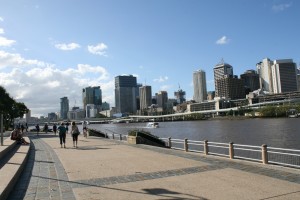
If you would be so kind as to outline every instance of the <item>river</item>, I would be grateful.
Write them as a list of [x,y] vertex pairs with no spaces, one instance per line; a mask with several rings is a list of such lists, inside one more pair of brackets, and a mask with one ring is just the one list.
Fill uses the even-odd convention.
[[213,142],[219,142],[226,143],[233,142],[237,144],[243,144],[261,146],[259,145],[266,144],[272,147],[295,149],[300,149],[300,118],[283,118],[261,119],[254,118],[255,119],[215,120],[189,121],[167,122],[159,122],[159,128],[146,128],[146,123],[133,123],[125,124],[127,123],[113,124],[93,124],[89,125],[89,128],[93,128],[99,130],[108,130],[117,133],[127,134],[129,130],[138,129],[142,129],[148,131],[157,136],[165,138],[167,137],[171,137],[175,139],[182,139],[186,138],[192,140],[197,140],[201,141],[206,140]]

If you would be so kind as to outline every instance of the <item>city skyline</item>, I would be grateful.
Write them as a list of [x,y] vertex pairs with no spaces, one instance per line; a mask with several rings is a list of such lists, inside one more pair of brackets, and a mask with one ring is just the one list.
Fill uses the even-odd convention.
[[298,64],[300,60],[298,53],[300,45],[298,25],[300,2],[296,1],[273,0],[265,1],[242,1],[234,0],[229,3],[221,0],[205,1],[169,1],[144,1],[130,0],[125,2],[116,0],[108,1],[90,1],[73,3],[71,0],[43,2],[33,0],[23,1],[7,1],[1,0],[0,15],[0,85],[4,87],[10,95],[18,101],[24,102],[31,111],[33,116],[47,115],[47,113],[59,111],[59,99],[65,96],[69,98],[70,107],[76,105],[82,107],[82,89],[87,87],[101,86],[103,100],[115,107],[114,82],[115,77],[124,74],[131,74],[137,77],[137,83],[152,86],[152,95],[160,91],[168,91],[168,98],[174,98],[174,92],[180,88],[185,91],[187,100],[193,99],[193,72],[201,69],[206,72],[207,91],[215,91],[213,69],[222,59],[233,67],[233,75],[239,75],[250,69],[256,70],[256,64],[265,58],[275,59],[292,59]]

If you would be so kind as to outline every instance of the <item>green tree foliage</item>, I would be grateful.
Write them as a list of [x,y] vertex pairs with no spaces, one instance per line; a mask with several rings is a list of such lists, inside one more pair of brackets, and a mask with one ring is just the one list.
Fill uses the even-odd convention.
[[25,104],[20,102],[17,102],[11,97],[10,96],[2,86],[0,86],[0,113],[3,114],[4,124],[5,128],[8,128],[11,123],[13,122],[14,118],[20,117],[24,117],[22,116],[29,111]]

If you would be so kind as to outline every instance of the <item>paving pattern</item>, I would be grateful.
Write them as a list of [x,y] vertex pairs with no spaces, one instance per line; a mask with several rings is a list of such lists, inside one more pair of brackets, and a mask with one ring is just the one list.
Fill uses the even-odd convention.
[[[295,170],[295,174],[291,171],[280,170],[274,167],[267,167],[257,164],[247,164],[247,162],[235,162],[228,159],[217,159],[207,156],[201,156],[198,154],[192,154],[181,151],[154,147],[145,145],[135,145],[133,147],[145,149],[163,154],[172,155],[184,158],[207,163],[209,165],[161,171],[146,173],[138,173],[130,175],[109,177],[103,178],[69,181],[66,172],[54,151],[50,146],[37,136],[30,136],[32,143],[28,163],[18,183],[15,191],[10,195],[9,199],[24,199],[28,200],[47,199],[64,199],[71,200],[76,199],[72,188],[95,187],[99,187],[116,184],[143,181],[157,179],[161,179],[169,177],[200,173],[220,169],[230,168],[261,175],[300,184],[300,175],[299,171]],[[117,144],[128,145],[127,143],[116,141],[111,141]]]
[[52,148],[37,136],[30,136],[31,141],[31,148],[27,164],[23,173],[17,184],[15,191],[10,194],[9,199],[13,200],[18,199],[32,200],[45,199],[66,199],[71,200],[76,199],[74,195],[66,173],[60,161],[55,153]]

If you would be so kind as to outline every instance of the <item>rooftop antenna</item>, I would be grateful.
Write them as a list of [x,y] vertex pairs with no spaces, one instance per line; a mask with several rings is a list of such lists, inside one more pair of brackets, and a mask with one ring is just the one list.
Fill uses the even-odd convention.
[[180,84],[178,82],[179,89],[180,91]]
[[224,66],[224,59],[222,57],[221,60],[220,64],[223,64]]

